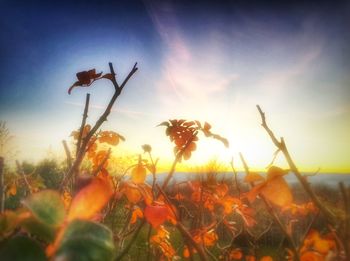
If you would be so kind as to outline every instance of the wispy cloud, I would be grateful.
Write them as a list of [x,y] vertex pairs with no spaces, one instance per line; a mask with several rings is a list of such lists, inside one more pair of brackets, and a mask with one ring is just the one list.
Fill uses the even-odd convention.
[[216,94],[225,91],[233,82],[239,78],[238,73],[232,73],[228,75],[221,70],[222,65],[221,60],[222,57],[214,57],[209,54],[217,52],[215,45],[208,49],[207,44],[199,45],[190,44],[188,39],[185,36],[177,20],[177,16],[175,11],[169,3],[164,3],[161,5],[149,5],[149,13],[154,23],[155,27],[161,38],[163,43],[163,48],[162,73],[158,82],[157,82],[159,97],[164,104],[176,104],[180,103],[187,104],[191,103],[191,107],[196,107],[196,104],[202,104],[208,101]]

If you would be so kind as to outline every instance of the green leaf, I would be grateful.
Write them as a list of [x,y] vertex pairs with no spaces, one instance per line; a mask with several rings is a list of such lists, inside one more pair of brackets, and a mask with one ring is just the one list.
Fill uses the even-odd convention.
[[65,211],[64,204],[58,192],[51,190],[46,190],[38,192],[32,195],[28,198],[23,201],[23,203],[33,214],[38,220],[47,225],[52,226],[58,226],[64,222],[65,216]]
[[57,251],[56,258],[61,258],[68,261],[97,261],[102,260],[106,261],[113,260],[114,252],[114,246],[112,232],[105,226],[94,222],[82,220],[74,220],[69,224],[64,233],[60,246]]
[[23,221],[22,220],[21,226],[25,231],[33,235],[37,236],[41,239],[47,242],[53,242],[55,238],[56,228],[53,226],[48,225],[44,223],[33,217],[31,217],[27,219]]
[[0,256],[1,260],[6,261],[47,261],[44,251],[37,242],[27,237],[19,236],[6,241],[1,245],[0,252]]

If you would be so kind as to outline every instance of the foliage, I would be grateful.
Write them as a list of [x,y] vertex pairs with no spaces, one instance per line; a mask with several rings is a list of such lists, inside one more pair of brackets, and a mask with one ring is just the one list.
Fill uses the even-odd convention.
[[[112,149],[126,139],[117,132],[100,129],[102,123],[106,120],[117,97],[128,80],[137,69],[136,64],[120,86],[116,81],[113,67],[110,63],[110,73],[103,75],[94,69],[77,73],[78,80],[69,89],[69,93],[77,86],[85,87],[102,78],[110,80],[115,88],[115,93],[105,111],[94,125],[86,124],[89,101],[88,95],[81,127],[71,133],[75,148],[75,156],[70,155],[70,149],[66,148],[67,164],[63,166],[52,160],[44,160],[34,167],[26,163],[18,164],[17,172],[5,175],[7,201],[16,199],[18,204],[0,214],[0,256],[2,260],[120,260],[127,257],[131,259],[163,260],[196,259],[268,261],[275,260],[345,260],[349,257],[347,241],[341,239],[349,239],[348,206],[337,215],[337,224],[345,231],[337,230],[318,199],[313,197],[313,192],[304,182],[304,178],[300,181],[310,198],[300,200],[285,178],[291,171],[270,164],[266,174],[251,172],[242,155],[241,159],[245,168],[243,182],[238,181],[232,161],[233,178],[229,176],[218,178],[219,167],[216,161],[207,164],[207,174],[168,186],[178,164],[185,160],[189,160],[196,151],[200,135],[214,139],[228,147],[229,143],[227,139],[213,132],[211,124],[194,120],[172,119],[158,124],[165,127],[165,133],[174,147],[174,161],[165,180],[162,184],[157,180],[157,160],[153,159],[151,144],[142,144],[140,155],[117,173],[114,164],[121,164],[111,158]],[[350,194],[344,188],[342,192],[345,202]],[[319,217],[323,218],[322,226],[316,225]],[[284,140],[279,150],[286,152]],[[269,131],[263,114],[263,127]],[[271,246],[278,245],[282,246],[271,250]],[[89,163],[82,168],[82,161]]]

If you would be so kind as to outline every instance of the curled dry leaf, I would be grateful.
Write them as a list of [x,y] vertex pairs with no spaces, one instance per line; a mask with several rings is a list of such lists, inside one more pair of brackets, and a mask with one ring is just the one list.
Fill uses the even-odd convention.
[[82,87],[86,87],[90,86],[93,82],[101,77],[102,73],[98,73],[97,74],[95,69],[90,69],[92,70],[79,72],[76,75],[78,81],[77,81],[69,88],[68,93],[69,94],[71,94],[72,89],[79,86]]
[[253,202],[259,194],[263,195],[266,199],[275,205],[282,207],[289,205],[293,203],[293,197],[290,188],[288,184],[283,177],[287,172],[280,168],[271,166],[267,173],[267,180],[253,187],[250,191],[246,193],[246,196],[250,202]]

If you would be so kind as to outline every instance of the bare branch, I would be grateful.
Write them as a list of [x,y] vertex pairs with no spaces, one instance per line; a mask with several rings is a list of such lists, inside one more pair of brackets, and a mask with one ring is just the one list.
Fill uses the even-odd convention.
[[266,122],[265,114],[261,109],[259,105],[257,105],[257,108],[260,114],[262,122],[262,124],[261,124],[266,131],[277,148],[282,151],[288,163],[291,170],[295,175],[303,187],[304,189],[311,199],[320,210],[322,213],[326,218],[331,225],[334,226],[337,224],[337,220],[334,214],[325,206],[322,203],[315,194],[313,190],[312,190],[310,186],[299,171],[291,157],[287,148],[285,144],[285,142],[283,138],[282,137],[280,142],[279,142],[272,131],[268,126]]

